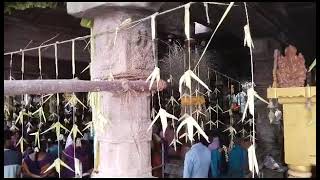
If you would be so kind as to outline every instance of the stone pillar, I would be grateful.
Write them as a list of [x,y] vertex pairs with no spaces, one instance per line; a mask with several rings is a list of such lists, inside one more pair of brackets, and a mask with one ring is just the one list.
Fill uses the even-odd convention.
[[273,79],[272,72],[273,68],[273,64],[274,58],[273,59],[275,49],[281,49],[281,43],[276,40],[269,38],[260,38],[258,39],[254,39],[253,59],[254,63],[254,81],[256,85],[255,89],[261,97],[266,98],[267,98],[267,88],[272,85]]
[[[270,123],[268,116],[269,110],[266,104],[258,100],[255,105],[256,109],[255,112],[256,116],[256,137],[259,141],[256,151],[259,164],[262,164],[264,159],[266,155],[270,154],[278,162],[283,162],[283,136],[282,125],[275,125]],[[281,49],[281,44],[277,41],[273,39],[269,38],[260,38],[258,39],[254,39],[253,59],[254,61],[254,81],[256,85],[255,89],[260,96],[267,100],[267,88],[272,86],[273,78],[272,73],[273,69],[274,53],[274,49]]]
[[[151,131],[147,132],[147,129],[150,124],[150,92],[134,92],[128,91],[118,93],[102,92],[103,113],[109,115],[112,124],[101,134],[96,134],[100,145],[100,155],[98,173],[93,175],[95,177],[151,177]],[[153,69],[154,65],[152,54],[151,31],[150,20],[147,20],[130,29],[118,32],[115,46],[113,46],[115,36],[115,32],[100,35],[95,38],[95,53],[93,57],[91,69],[91,80],[97,80],[107,79],[111,72],[115,79],[146,79]],[[133,21],[150,15],[159,8],[160,3],[137,3],[133,2],[119,3],[85,3],[67,3],[68,14],[94,19],[93,34],[112,31],[124,21],[130,17]]]

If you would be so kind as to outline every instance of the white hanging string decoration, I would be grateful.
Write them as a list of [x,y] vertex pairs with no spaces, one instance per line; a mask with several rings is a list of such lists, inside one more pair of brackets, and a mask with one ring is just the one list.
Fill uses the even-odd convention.
[[[21,153],[25,152],[23,151],[24,147],[23,145],[24,141],[26,144],[27,142],[24,138],[24,132],[23,134],[24,129],[23,118],[24,115],[30,115],[25,112],[26,110],[23,108],[19,113],[19,115],[15,122],[16,125],[18,121],[21,123],[21,137],[17,143],[16,146],[20,145],[20,149]],[[22,63],[21,65],[22,81],[24,78],[24,52],[21,48],[20,50],[22,54],[22,60],[21,58]],[[22,94],[21,99],[24,99],[24,95],[23,96]]]
[[147,79],[146,81],[147,83],[150,79],[151,80],[149,88],[151,90],[152,85],[154,80],[156,80],[157,84],[157,87],[158,101],[160,109],[159,109],[158,113],[151,123],[147,130],[148,131],[150,130],[152,126],[157,120],[160,116],[161,124],[162,124],[163,136],[165,136],[165,132],[167,127],[167,118],[168,118],[179,120],[175,116],[169,113],[164,109],[161,106],[159,90],[160,73],[160,69],[158,66],[157,56],[156,49],[156,24],[155,19],[158,14],[158,11],[151,16],[151,24],[152,38],[153,52],[153,56],[155,65],[155,69],[154,70]]
[[206,16],[208,25],[209,23],[210,25],[210,21],[208,9],[208,3],[204,2],[203,4],[205,8]]
[[75,40],[72,40],[72,70],[73,80],[75,77]]
[[[199,78],[195,75],[191,69],[191,59],[190,38],[190,13],[189,11],[190,7],[190,3],[185,5],[185,33],[188,43],[188,61],[189,65],[188,69],[181,77],[179,81],[179,92],[182,93],[182,84],[184,84],[189,88],[190,92],[190,102],[191,100],[191,78],[195,79],[197,81],[209,91],[211,91],[207,85]],[[191,109],[191,106],[190,107]]]
[[[206,124],[206,125],[209,124],[210,131],[212,129],[212,125],[216,126],[215,125],[215,124],[212,120],[212,111],[215,112],[216,112],[214,108],[212,108],[210,101],[210,91],[207,91],[208,100],[209,102],[209,106],[206,110],[207,113],[208,111],[209,115],[209,120]],[[210,83],[210,75],[209,66],[207,70],[209,71],[207,73],[208,77],[207,77]]]
[[[195,79],[197,81],[208,90],[211,91],[208,86],[197,77],[191,70],[191,60],[190,33],[190,13],[189,11],[190,7],[190,3],[185,6],[185,34],[187,39],[186,39],[188,43],[188,61],[189,65],[188,69],[181,77],[179,81],[179,91],[181,95],[182,93],[182,85],[184,82],[189,89],[190,95],[190,102],[192,102],[191,99],[192,94],[191,85],[191,78]],[[193,138],[194,135],[193,130],[193,126],[195,126],[199,133],[209,142],[208,137],[205,133],[201,128],[197,122],[192,116],[192,107],[190,103],[190,112],[191,116],[185,113],[179,120],[179,121],[183,120],[180,124],[177,129],[177,136],[179,132],[183,125],[187,124],[187,132],[182,135],[181,137],[183,136],[188,137],[191,142],[192,143],[194,139]]]
[[22,81],[24,78],[24,52],[21,48],[20,50],[22,54],[22,63],[21,67],[22,77]]
[[229,133],[229,135],[231,138],[229,146],[229,149],[231,149],[233,145],[233,141],[234,137],[237,133],[237,132],[233,126],[231,125],[222,132],[224,132],[228,131]]
[[[168,107],[169,104],[171,104],[172,109],[172,113],[174,116],[175,112],[175,105],[177,105],[178,106],[179,104],[175,98],[174,99],[173,88],[173,83],[172,68],[172,60],[173,59],[169,58],[169,69],[170,77],[168,82],[171,84],[171,95],[169,100],[166,106]],[[168,145],[171,146],[173,146],[175,151],[176,151],[177,145],[177,143],[182,144],[178,139],[177,135],[176,137],[176,132],[175,121],[174,123],[175,119],[173,118],[172,117],[172,122],[171,124],[173,129],[173,133],[174,133],[172,142]]]
[[213,108],[215,108],[216,118],[216,123],[215,121],[216,128],[219,128],[219,123],[225,125],[224,123],[219,120],[219,110],[222,114],[224,112],[220,106],[219,105],[218,99],[217,97],[216,104]]
[[42,70],[41,57],[41,48],[39,48],[38,51],[38,63],[39,67],[38,65],[40,75],[40,79],[42,79]]
[[216,111],[210,104],[206,111],[207,112],[209,113],[209,120],[206,124],[206,125],[209,124],[210,131],[212,129],[212,125],[216,125],[217,124],[213,122],[212,119],[212,112],[216,112]]
[[222,114],[224,111],[222,109],[219,104],[218,97],[218,95],[220,92],[218,88],[217,89],[218,81],[217,73],[215,73],[215,88],[214,92],[216,97],[216,105],[212,108],[216,110],[214,111],[216,114],[216,120],[215,122],[216,128],[219,128],[219,123],[223,124],[224,126],[225,124],[219,120],[219,110]]
[[231,2],[228,6],[226,10],[223,15],[214,31],[209,40],[206,46],[199,59],[197,63],[194,68],[194,71],[195,69],[199,64],[203,57],[210,43],[216,32],[220,26],[226,16],[227,15],[234,4],[234,2]]
[[[73,43],[72,42],[73,58],[72,56],[73,64],[73,70],[72,68],[73,77],[73,79],[75,75],[74,54],[74,41],[77,40],[90,37],[93,36],[97,36],[98,34],[95,35],[91,34],[92,35],[81,37],[76,38],[72,40],[71,40]],[[159,12],[159,16],[161,13],[161,15],[172,11],[178,9],[182,7],[185,7],[185,5],[160,13]],[[137,25],[139,23],[151,17],[146,17],[146,18],[133,22],[129,23],[132,24]],[[47,47],[53,44],[48,44],[50,45],[39,46],[39,49],[43,47]],[[24,64],[23,62],[22,73],[22,78],[23,80]],[[29,49],[21,51],[23,50],[19,51],[23,53],[25,52],[23,51],[31,50],[32,48]],[[190,79],[190,91],[191,89],[191,77]],[[234,3],[230,3],[228,7],[229,8],[231,4],[234,5],[232,4]],[[189,38],[187,39],[190,39],[190,30],[189,33]],[[67,42],[67,41],[64,42],[60,42],[60,43],[64,43]],[[158,74],[160,75],[160,69]],[[190,5],[192,3],[189,3],[189,7]],[[55,43],[56,46],[58,43]],[[190,71],[190,67],[189,65],[189,69]],[[57,75],[58,77],[58,73],[56,73]],[[5,55],[7,54],[6,52]],[[212,4],[211,2],[210,4]],[[13,51],[12,53],[14,53]],[[22,60],[24,61],[24,59]],[[207,89],[209,89],[208,87]],[[190,19],[189,20],[190,22]],[[135,23],[137,24],[134,24]],[[189,57],[190,59],[190,56]],[[159,94],[158,95],[159,97]]]
[[30,121],[26,124],[27,129],[27,133],[29,133],[31,131],[31,127],[32,129],[33,127]]
[[[207,74],[207,78],[210,85],[210,74],[209,67],[206,69],[208,70]],[[209,103],[210,105],[210,91],[205,92],[207,93],[207,95]]]
[[187,134],[186,134],[191,142],[194,141],[193,135],[194,136],[193,130],[194,126],[204,138],[209,142],[209,139],[205,132],[202,129],[193,117],[187,114],[184,114],[179,120],[179,121],[183,119],[184,119],[179,125],[177,129],[177,136],[180,130],[183,126],[183,125],[187,125]]
[[258,175],[259,173],[259,169],[256,158],[255,151],[255,126],[254,105],[254,97],[256,97],[267,104],[269,103],[266,101],[257,94],[254,89],[253,65],[253,57],[252,48],[254,48],[253,43],[251,36],[250,30],[248,13],[246,3],[244,2],[245,11],[246,15],[247,23],[244,27],[244,32],[245,36],[244,41],[244,46],[250,47],[249,48],[250,52],[251,70],[251,87],[247,91],[248,98],[244,111],[242,119],[242,123],[246,114],[247,108],[249,108],[249,111],[252,116],[252,126],[253,136],[252,140],[253,144],[251,146],[248,150],[249,165],[249,169],[252,173],[252,177],[254,178],[254,172],[255,170]]
[[57,50],[57,46],[58,42],[57,41],[54,45],[55,57],[55,65],[56,79],[58,79],[58,59]]
[[[111,31],[105,31],[100,33],[94,34],[78,37],[71,39],[59,42],[59,44],[67,43],[72,41],[73,40],[81,40],[102,35],[108,33],[115,33],[116,31],[116,27],[115,30]],[[52,44],[41,45],[37,47],[30,48],[22,50],[21,49],[16,51],[8,52],[4,53],[4,55],[10,55],[11,53],[13,54],[20,53],[23,51],[29,51],[34,50],[39,48],[43,48],[51,46],[52,46],[56,43],[52,43]],[[128,26],[129,25],[133,24],[134,25],[127,28],[118,28],[118,32],[121,30],[126,30],[130,29],[134,27],[140,23],[149,19],[153,15],[151,15],[144,18],[134,21],[132,21],[128,22]],[[173,11],[177,10],[181,8],[184,8],[186,4],[180,6],[164,11],[159,13],[158,15],[163,15]],[[224,5],[222,6],[230,5],[232,2],[230,4],[226,3],[210,2],[205,2],[209,4],[220,5]],[[191,2],[187,4],[193,4],[197,2],[195,2]],[[52,37],[50,40],[53,39]],[[236,6],[238,5],[233,5]]]
[[9,80],[12,80],[13,79],[12,74],[12,65],[13,57],[13,53],[11,53],[10,56],[10,63],[9,67],[10,65],[9,69],[10,67],[9,74]]
[[237,133],[233,126],[234,120],[233,122],[233,117],[232,106],[231,108],[232,104],[232,96],[231,92],[232,88],[230,85],[230,80],[228,77],[228,89],[230,90],[229,99],[229,103],[228,101],[229,108],[228,110],[223,112],[223,113],[227,113],[228,111],[229,117],[229,128],[225,129],[224,132],[228,130],[229,130],[230,134],[229,135],[231,139],[230,138],[229,148],[230,150],[233,146],[234,142],[234,137],[236,133],[237,135]]

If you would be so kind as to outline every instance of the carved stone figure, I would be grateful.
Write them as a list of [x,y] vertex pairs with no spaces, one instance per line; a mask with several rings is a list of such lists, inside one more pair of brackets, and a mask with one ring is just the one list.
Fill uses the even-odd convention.
[[[290,45],[285,49],[285,56],[280,55],[280,53],[276,55],[276,53],[275,56],[275,63],[277,63],[277,67],[276,74],[277,83],[276,84],[278,88],[295,87],[303,87],[305,83],[306,77],[306,73],[307,71],[305,65],[305,60],[302,54],[300,52],[297,57],[297,50],[294,46]],[[279,52],[275,51],[275,53]]]

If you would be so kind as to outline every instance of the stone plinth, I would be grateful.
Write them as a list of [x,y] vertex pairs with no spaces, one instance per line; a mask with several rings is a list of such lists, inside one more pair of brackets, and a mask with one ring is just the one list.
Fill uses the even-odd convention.
[[268,88],[268,98],[278,98],[280,104],[283,104],[283,113],[284,135],[285,162],[289,165],[289,172],[288,170],[289,177],[298,177],[307,178],[311,177],[311,166],[316,164],[316,87],[295,87],[291,88]]
[[116,8],[127,9],[140,9],[152,11],[157,11],[164,2],[80,2],[82,3],[76,2],[68,2],[67,5],[67,13],[77,17],[95,17],[105,13],[107,8],[108,10]]

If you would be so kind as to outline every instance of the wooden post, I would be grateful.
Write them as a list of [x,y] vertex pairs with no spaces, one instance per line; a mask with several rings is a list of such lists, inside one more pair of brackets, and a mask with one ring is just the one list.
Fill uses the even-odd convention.
[[[142,80],[131,81],[125,80],[103,81],[105,80],[97,81],[75,80],[58,79],[60,80],[4,80],[4,96],[11,96],[25,94],[33,94],[37,95],[44,94],[63,93],[70,92],[93,92],[98,91],[121,92],[125,92],[129,90],[132,90],[140,92],[149,92],[149,84]],[[166,86],[166,81],[161,80],[159,84],[159,90],[163,90]],[[157,88],[155,83],[151,90],[156,90]]]

